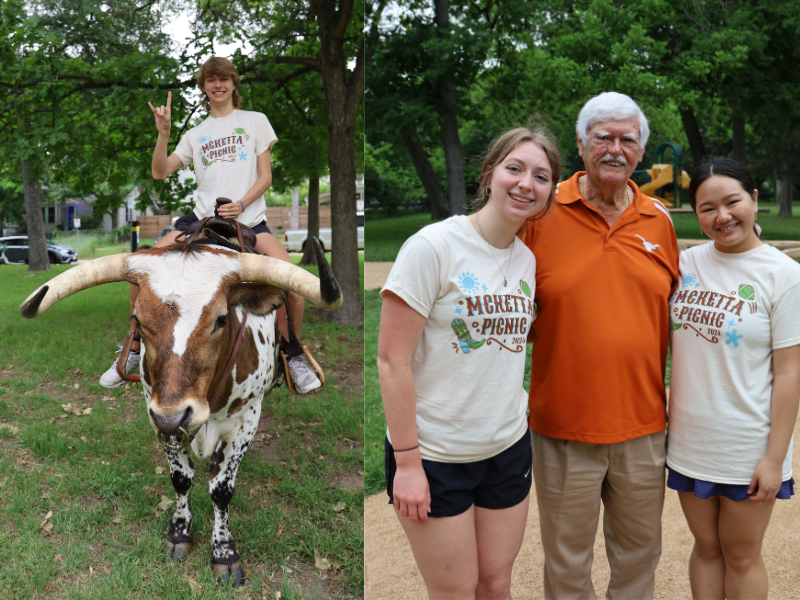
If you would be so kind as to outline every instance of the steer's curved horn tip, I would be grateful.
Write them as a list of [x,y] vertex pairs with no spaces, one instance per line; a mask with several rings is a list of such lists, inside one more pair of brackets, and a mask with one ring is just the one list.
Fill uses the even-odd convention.
[[49,285],[43,285],[33,293],[21,304],[19,309],[22,316],[29,319],[35,318],[38,314],[39,307],[49,289]]
[[312,244],[315,254],[319,273],[320,287],[320,293],[322,298],[327,305],[326,310],[333,310],[341,306],[343,300],[343,296],[340,288],[327,261],[323,247],[319,240],[312,235]]

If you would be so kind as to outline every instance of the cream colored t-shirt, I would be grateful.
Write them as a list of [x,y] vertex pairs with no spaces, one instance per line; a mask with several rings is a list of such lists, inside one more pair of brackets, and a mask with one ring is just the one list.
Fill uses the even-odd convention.
[[[422,457],[429,460],[452,463],[474,462],[495,456],[517,442],[526,431],[527,394],[522,385],[526,360],[526,336],[535,317],[534,303],[536,262],[532,252],[516,237],[512,249],[493,249],[495,260],[488,245],[465,216],[458,216],[426,227],[407,240],[400,251],[381,294],[391,291],[428,320],[412,359],[412,371],[415,385],[417,429]],[[507,272],[508,286],[504,288],[502,270]]]
[[[686,476],[718,483],[748,485],[756,467],[766,454],[770,435],[773,382],[772,351],[800,344],[800,265],[775,248],[763,245],[745,253],[729,254],[719,252],[711,242],[682,252],[680,256],[680,284],[670,301],[672,356],[667,465]],[[791,478],[792,447],[791,442],[783,464],[782,481]]]
[[[277,138],[266,116],[261,113],[236,109],[223,118],[208,117],[201,123],[184,134],[174,152],[181,159],[184,168],[194,163],[197,183],[194,213],[200,219],[213,216],[216,199],[221,196],[235,201],[243,197],[253,186],[258,178],[256,158],[272,148]],[[266,204],[263,195],[251,202],[237,220],[251,227],[265,220]]]

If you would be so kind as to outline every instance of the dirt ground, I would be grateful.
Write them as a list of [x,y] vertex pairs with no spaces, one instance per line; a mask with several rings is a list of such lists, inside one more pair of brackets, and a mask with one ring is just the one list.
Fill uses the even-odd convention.
[[[365,600],[414,600],[426,597],[425,588],[406,538],[383,492],[367,498],[365,502]],[[766,536],[763,553],[770,579],[770,598],[774,600],[797,600],[800,596],[800,493],[790,501],[777,501]],[[676,491],[667,490],[663,516],[663,553],[656,575],[655,599],[670,599],[691,598],[687,568],[693,540],[681,511]],[[537,503],[533,489],[523,546],[516,561],[512,578],[512,596],[517,599],[536,600],[542,598],[543,556],[540,539]],[[593,581],[598,598],[604,599],[609,573],[602,534],[602,514],[595,543],[595,561],[593,567]],[[365,264],[365,289],[374,289],[382,286],[393,263],[369,263]],[[795,443],[793,458],[793,471],[800,482],[800,443]]]

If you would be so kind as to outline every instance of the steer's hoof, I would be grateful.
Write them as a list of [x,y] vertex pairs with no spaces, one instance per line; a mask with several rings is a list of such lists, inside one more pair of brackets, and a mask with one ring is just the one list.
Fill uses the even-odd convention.
[[167,557],[172,560],[178,562],[185,560],[192,551],[193,546],[191,541],[185,542],[173,543],[168,540],[165,544],[164,549]]
[[241,561],[236,557],[235,562],[228,563],[225,559],[220,559],[226,562],[216,562],[216,558],[212,562],[212,571],[218,578],[221,584],[226,585],[230,582],[232,582],[233,587],[240,587],[247,584],[247,580],[244,573]]

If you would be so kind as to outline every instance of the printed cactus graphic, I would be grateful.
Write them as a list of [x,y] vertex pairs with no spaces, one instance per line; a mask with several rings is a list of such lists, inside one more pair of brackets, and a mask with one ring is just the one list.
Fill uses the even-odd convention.
[[209,160],[204,156],[202,156],[201,159],[203,164],[207,167],[208,167],[213,164],[214,161],[213,160]]
[[475,349],[479,348],[484,344],[486,340],[482,340],[479,342],[472,339],[465,322],[461,318],[456,318],[452,321],[451,326],[456,335],[459,340],[459,343],[464,353],[469,353],[470,349]]

